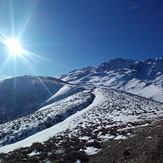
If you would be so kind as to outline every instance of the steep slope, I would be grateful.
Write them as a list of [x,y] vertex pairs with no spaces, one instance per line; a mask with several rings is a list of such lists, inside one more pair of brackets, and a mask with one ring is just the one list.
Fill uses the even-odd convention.
[[[47,106],[36,113],[32,115],[18,120],[20,122],[15,121],[1,125],[2,130],[1,139],[1,145],[4,145],[8,143],[14,143],[10,139],[20,140],[21,136],[29,136],[27,131],[32,130],[33,132],[37,129],[42,131],[36,134],[14,144],[6,146],[0,148],[0,152],[7,152],[23,146],[29,146],[35,142],[43,142],[48,139],[59,134],[63,136],[68,134],[70,138],[74,136],[80,137],[81,141],[83,139],[89,140],[91,142],[98,138],[102,141],[112,139],[125,139],[131,135],[125,132],[121,132],[133,127],[138,126],[147,125],[158,118],[163,116],[163,104],[158,102],[147,99],[131,94],[111,89],[101,88],[96,88],[98,89],[85,91],[69,97],[55,103],[51,105]],[[13,129],[15,123],[19,124],[19,128]],[[51,128],[45,130],[46,126]],[[9,136],[10,141],[7,140]],[[59,122],[62,123],[55,124]],[[65,120],[62,122],[60,121]]]
[[61,88],[52,96],[48,99],[41,105],[44,105],[45,106],[49,104],[63,99],[77,93],[81,92],[85,90],[83,87],[75,85],[65,84],[67,85],[65,85]]
[[9,121],[16,119],[35,112],[35,111],[39,109],[42,104],[62,87],[67,83],[62,81],[58,79],[47,77],[46,77],[25,76],[21,77],[17,77],[9,79],[4,80],[0,82],[0,124]]
[[13,143],[21,140],[36,133],[52,126],[64,120],[71,115],[83,109],[92,103],[94,96],[92,93],[84,91],[80,92],[72,95],[71,96],[54,103],[46,106],[42,108],[33,114],[11,121],[7,123],[3,124],[0,125],[1,130],[0,133],[0,146]]
[[95,68],[88,69],[84,69],[73,71],[66,75],[58,77],[59,78],[65,81],[68,81],[72,83],[77,84],[88,86],[92,85],[97,86],[107,86],[111,88],[122,90],[139,95],[159,101],[163,101],[163,60],[162,58],[150,59],[142,61],[137,61],[119,58],[120,59],[109,60],[111,61],[106,62]]
[[[32,128],[33,124],[32,120],[34,116],[37,117],[36,122],[42,124],[37,120],[46,121],[47,117],[55,118],[56,113],[59,115],[63,115],[63,111],[57,107],[68,109],[65,108],[72,108],[71,111],[75,110],[73,115],[69,114],[65,120],[47,129],[37,133],[23,140],[13,144],[2,147],[0,147],[0,153],[5,152],[14,151],[6,154],[1,154],[2,161],[7,162],[10,160],[31,162],[32,160],[44,162],[49,161],[54,162],[54,157],[56,161],[65,162],[74,162],[78,159],[84,162],[88,161],[89,155],[93,155],[101,151],[103,144],[120,140],[126,140],[132,138],[136,133],[135,131],[144,127],[149,126],[156,122],[163,117],[163,104],[158,102],[154,101],[118,90],[102,88],[97,88],[89,90],[80,93],[76,96],[66,98],[58,103],[59,101],[38,111],[39,114],[35,114],[28,118],[28,122],[19,119],[23,125],[21,127],[21,134],[25,129],[27,123]],[[81,111],[76,113],[77,110],[72,105],[77,105],[73,102],[82,104]],[[7,129],[12,125],[7,123],[3,127],[3,131],[12,131]],[[19,150],[12,151],[16,149],[21,147],[26,147]],[[46,114],[50,110],[49,114],[44,117],[43,114]],[[15,134],[8,136],[11,138]],[[34,143],[39,142],[41,143]]]

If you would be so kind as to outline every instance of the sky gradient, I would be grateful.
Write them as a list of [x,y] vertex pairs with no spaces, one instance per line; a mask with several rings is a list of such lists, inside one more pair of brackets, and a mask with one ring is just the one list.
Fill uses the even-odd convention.
[[[163,56],[163,0],[0,0],[0,37],[1,42],[0,49],[0,79],[9,76],[32,75],[55,76],[55,75],[64,74],[72,70],[89,66],[96,66],[103,62],[111,59],[120,57],[134,59],[143,59],[159,57]],[[4,37],[8,38],[13,36],[13,35],[21,40],[24,49],[29,52],[22,59],[21,57],[13,58],[7,54],[6,48],[2,41]]]

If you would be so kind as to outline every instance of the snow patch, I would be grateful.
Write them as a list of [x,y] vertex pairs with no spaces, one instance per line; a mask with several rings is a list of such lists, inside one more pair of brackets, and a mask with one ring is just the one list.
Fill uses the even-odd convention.
[[84,151],[89,155],[93,155],[99,152],[101,149],[100,149],[93,147],[86,147],[86,149]]

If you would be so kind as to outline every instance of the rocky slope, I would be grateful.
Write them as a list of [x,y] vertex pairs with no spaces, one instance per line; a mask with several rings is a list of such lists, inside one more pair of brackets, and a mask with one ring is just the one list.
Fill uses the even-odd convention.
[[[81,110],[68,117],[59,123],[47,129],[37,133],[21,141],[0,148],[0,153],[3,152],[8,154],[0,154],[1,162],[8,162],[12,161],[19,162],[65,162],[69,163],[76,162],[100,162],[105,155],[104,162],[130,162],[134,159],[141,162],[142,157],[147,155],[143,154],[137,158],[134,154],[138,154],[140,148],[143,151],[144,147],[148,148],[147,142],[153,141],[153,145],[158,145],[158,143],[161,139],[156,139],[157,135],[153,135],[152,131],[159,131],[162,126],[163,110],[163,104],[158,102],[154,101],[118,90],[102,88],[94,88],[96,89],[84,91],[82,95],[74,98],[80,97],[80,101],[88,101],[84,99],[89,99],[87,106],[82,104],[82,110]],[[45,113],[50,109],[51,113],[47,116],[43,117],[39,113],[41,120],[45,120],[56,112],[58,100],[51,106],[43,108],[39,112]],[[36,113],[27,119],[31,122],[24,121],[21,127],[21,132],[26,129],[26,124],[32,124],[32,120]],[[60,105],[64,102],[69,106],[71,106],[71,98],[65,98],[60,104]],[[12,131],[10,128],[10,124],[4,126],[3,131]],[[144,146],[141,141],[139,147],[136,142],[144,140]],[[114,153],[109,155],[109,159],[106,155],[109,151]],[[78,99],[72,101],[79,103]],[[148,157],[149,156],[148,152],[152,152],[152,150],[147,152]],[[118,149],[119,153],[114,152]],[[69,99],[69,103],[65,101]],[[9,136],[11,137],[15,135],[14,134]],[[157,134],[161,136],[161,133]],[[160,161],[161,158],[157,159]]]

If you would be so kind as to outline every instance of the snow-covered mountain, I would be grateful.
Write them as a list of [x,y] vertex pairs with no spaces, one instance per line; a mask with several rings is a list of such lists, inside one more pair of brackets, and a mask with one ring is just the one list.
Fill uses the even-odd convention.
[[[143,61],[138,61],[119,58],[104,63],[96,67],[87,67],[79,70],[75,70],[65,75],[61,75],[56,78],[46,77],[25,76],[8,79],[0,82],[0,157],[0,162],[4,163],[12,161],[15,162],[38,162],[55,162],[79,163],[80,161],[85,162],[92,158],[88,155],[93,155],[101,151],[104,143],[113,141],[118,144],[122,141],[134,138],[136,130],[146,127],[161,126],[161,122],[163,118],[163,59],[150,59]],[[144,140],[148,140],[145,136]],[[3,152],[7,154],[1,154]]]
[[0,124],[9,121],[25,116],[25,115],[33,113],[40,108],[42,104],[62,87],[67,83],[57,79],[48,77],[40,77],[28,76],[24,76],[22,77],[17,77],[4,80],[0,82]]
[[76,84],[84,85],[88,86],[92,85],[97,86],[106,86],[112,88],[126,91],[132,93],[159,101],[163,101],[163,59],[161,58],[152,59],[137,61],[128,59],[118,58],[117,58],[104,63],[103,63],[97,67],[90,67],[78,70],[73,71],[65,75],[58,76],[57,78],[66,81]]
[[83,78],[84,77],[93,73],[102,73],[113,70],[122,68],[126,67],[135,63],[135,60],[119,58],[117,58],[103,63],[97,67],[91,67],[91,66],[77,70],[74,70],[67,74],[63,75],[58,75],[56,78],[62,79],[70,82],[73,81],[75,81]]

